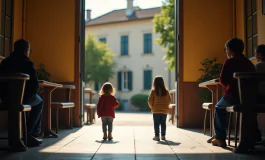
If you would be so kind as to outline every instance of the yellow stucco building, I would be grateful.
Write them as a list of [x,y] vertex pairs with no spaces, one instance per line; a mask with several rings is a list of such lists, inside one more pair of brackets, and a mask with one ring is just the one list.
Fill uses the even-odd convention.
[[[154,41],[160,36],[153,32],[154,23],[152,21],[155,15],[160,13],[161,11],[160,7],[154,8],[143,9],[133,6],[133,0],[127,0],[127,9],[115,10],[91,20],[90,15],[91,10],[87,11],[88,19],[86,26],[86,38],[88,34],[95,34],[99,41],[105,42],[115,55],[114,61],[115,61],[117,65],[114,69],[115,73],[113,78],[108,80],[114,85],[117,90],[116,96],[124,105],[124,110],[132,110],[136,109],[130,104],[130,99],[133,95],[141,93],[149,95],[152,83],[154,77],[158,75],[162,76],[167,86],[171,89],[175,88],[174,84],[175,80],[174,71],[170,71],[167,69],[167,65],[163,59],[164,58],[166,51]],[[95,87],[100,89],[100,85]]]

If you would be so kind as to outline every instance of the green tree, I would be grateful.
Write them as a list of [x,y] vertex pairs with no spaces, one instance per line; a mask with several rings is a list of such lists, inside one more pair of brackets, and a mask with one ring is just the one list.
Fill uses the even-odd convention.
[[168,68],[172,70],[175,68],[175,36],[174,32],[175,26],[175,19],[174,15],[175,11],[175,5],[174,0],[164,0],[161,9],[161,13],[156,15],[155,16],[153,21],[154,23],[154,28],[153,28],[155,33],[159,33],[161,35],[160,36],[156,41],[158,44],[166,49],[166,54],[163,59],[164,60],[166,60],[167,65],[168,63]]
[[112,77],[114,73],[113,69],[115,66],[115,62],[113,61],[114,55],[110,50],[105,43],[100,42],[96,39],[94,35],[89,34],[87,42],[85,48],[85,82],[87,83],[93,81],[99,83],[103,83],[107,80]]

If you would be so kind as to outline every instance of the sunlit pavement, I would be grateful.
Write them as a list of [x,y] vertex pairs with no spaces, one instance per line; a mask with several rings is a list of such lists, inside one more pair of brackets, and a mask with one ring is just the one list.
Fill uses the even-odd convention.
[[211,160],[215,159],[219,160],[240,160],[265,159],[265,149],[258,148],[256,152],[250,155],[234,154],[231,147],[225,148],[215,147],[205,141],[210,137],[202,134],[202,130],[190,129],[179,129],[170,123],[167,124],[167,141],[163,141],[157,142],[152,140],[154,134],[154,130],[152,124],[152,114],[148,113],[143,113],[139,114],[135,113],[117,113],[114,121],[113,140],[111,141],[102,141],[102,132],[100,119],[97,119],[95,123],[91,125],[86,125],[81,128],[77,128],[70,130],[60,130],[59,133],[60,137],[56,139],[53,138],[45,139],[43,143],[40,147],[29,148],[28,152],[18,153],[13,153],[5,151],[0,151],[0,160],[80,160],[151,160],[172,160],[176,159],[187,160]]

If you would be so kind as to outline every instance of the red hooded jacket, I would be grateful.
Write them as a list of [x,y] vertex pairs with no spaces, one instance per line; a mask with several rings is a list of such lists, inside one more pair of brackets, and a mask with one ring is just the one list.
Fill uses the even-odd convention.
[[115,118],[115,113],[114,109],[118,107],[119,106],[119,102],[117,100],[114,96],[107,94],[103,94],[105,95],[101,95],[98,102],[97,107],[97,112],[98,118],[105,116],[111,117]]

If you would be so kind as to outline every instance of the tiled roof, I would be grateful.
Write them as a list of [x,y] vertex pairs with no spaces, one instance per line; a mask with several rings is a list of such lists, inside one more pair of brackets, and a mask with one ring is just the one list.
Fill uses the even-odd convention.
[[159,14],[161,12],[161,8],[160,7],[147,9],[141,9],[138,7],[136,7],[134,8],[135,14],[129,17],[126,16],[126,9],[116,10],[112,11],[90,21],[86,22],[86,26],[91,26],[103,24],[114,23],[128,21],[134,20],[138,20],[150,18],[153,18],[155,14]]

